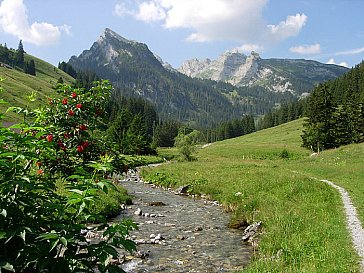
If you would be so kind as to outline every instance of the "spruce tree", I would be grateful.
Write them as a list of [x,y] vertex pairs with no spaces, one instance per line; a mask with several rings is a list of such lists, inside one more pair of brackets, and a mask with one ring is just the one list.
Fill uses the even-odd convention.
[[25,66],[24,65],[24,56],[25,52],[23,47],[22,40],[20,40],[17,51],[16,50],[15,59],[15,64],[21,67]]

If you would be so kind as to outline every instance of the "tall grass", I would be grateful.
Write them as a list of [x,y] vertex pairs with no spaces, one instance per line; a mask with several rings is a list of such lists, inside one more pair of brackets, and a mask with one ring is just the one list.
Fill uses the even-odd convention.
[[[315,159],[309,157],[310,151],[303,149],[300,145],[300,139],[302,120],[300,120],[242,137],[216,143],[199,151],[198,161],[190,163],[184,162],[164,165],[155,169],[146,169],[142,172],[146,179],[151,176],[158,184],[158,177],[163,177],[162,184],[175,186],[189,183],[194,193],[204,193],[221,202],[228,211],[232,211],[232,218],[246,220],[250,223],[263,220],[263,229],[257,249],[251,263],[244,272],[359,272],[359,260],[354,250],[346,227],[344,211],[339,194],[331,187],[312,178],[314,176],[340,181],[345,185],[351,183],[349,177],[361,178],[363,173],[353,174],[343,166],[340,175],[335,175],[329,171],[335,166],[335,158],[341,150],[341,165],[345,157],[345,161],[355,165],[352,170],[362,167],[363,150],[357,152],[361,159],[351,158],[350,153],[343,154],[344,148],[325,152]],[[358,182],[351,185],[355,203],[359,208],[364,187]],[[358,186],[357,193],[353,190]]]

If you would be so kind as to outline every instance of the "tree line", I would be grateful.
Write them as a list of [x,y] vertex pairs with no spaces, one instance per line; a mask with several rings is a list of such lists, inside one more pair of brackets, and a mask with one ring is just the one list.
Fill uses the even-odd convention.
[[337,79],[318,85],[313,91],[308,99],[306,113],[307,119],[304,126],[304,132],[302,138],[303,142],[303,146],[318,151],[325,149],[333,148],[352,143],[359,143],[364,142],[364,62],[362,62],[347,73]]
[[0,45],[0,61],[2,64],[2,66],[5,66],[9,68],[16,68],[22,70],[26,73],[35,76],[36,74],[36,69],[34,60],[32,59],[28,61],[25,60],[25,52],[23,47],[22,40],[20,40],[17,50],[13,49],[9,49],[6,44],[4,45]]
[[280,125],[281,124],[298,119],[303,117],[305,113],[307,99],[303,98],[297,101],[286,103],[284,103],[268,112],[260,118],[258,119],[256,127],[257,127],[257,130],[260,130]]

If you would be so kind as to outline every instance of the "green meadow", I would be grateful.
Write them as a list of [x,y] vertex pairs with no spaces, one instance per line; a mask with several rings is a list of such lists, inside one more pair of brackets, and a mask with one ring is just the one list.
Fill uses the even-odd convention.
[[[0,67],[0,78],[5,79],[0,85],[5,90],[1,94],[1,98],[8,102],[7,104],[0,104],[0,111],[3,112],[10,106],[25,107],[28,103],[27,97],[34,92],[36,95],[36,100],[31,106],[37,107],[47,103],[47,97],[51,96],[53,97],[58,95],[55,91],[54,87],[61,76],[65,83],[70,84],[75,81],[73,78],[61,70],[48,63],[30,55],[25,54],[25,60],[28,61],[34,59],[36,70],[36,76],[29,75],[16,68],[11,69],[4,67]],[[16,121],[20,119],[15,113],[8,113],[4,121]]]
[[[142,171],[145,179],[161,185],[175,187],[190,184],[193,193],[207,195],[223,204],[224,209],[231,213],[231,222],[247,221],[249,223],[262,220],[263,227],[250,264],[243,272],[359,272],[359,259],[353,248],[349,233],[346,228],[344,211],[340,195],[336,190],[316,179],[327,179],[346,189],[350,194],[363,222],[364,218],[364,184],[364,172],[363,165],[364,144],[346,146],[338,149],[325,151],[316,157],[310,157],[311,151],[301,148],[302,119],[241,137],[218,142],[198,151],[196,162],[176,162],[155,168],[147,168]],[[173,150],[160,150],[162,156],[164,152],[170,157]]]

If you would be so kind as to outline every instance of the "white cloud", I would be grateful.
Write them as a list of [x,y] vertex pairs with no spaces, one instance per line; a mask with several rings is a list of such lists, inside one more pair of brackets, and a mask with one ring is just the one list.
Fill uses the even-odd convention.
[[304,26],[308,17],[304,14],[297,14],[289,17],[275,25],[266,23],[263,17],[263,10],[269,0],[179,0],[142,0],[134,1],[134,6],[130,5],[130,0],[121,0],[115,7],[114,13],[123,16],[127,14],[131,15],[138,20],[146,22],[153,22],[160,21],[163,26],[167,29],[187,28],[191,30],[191,34],[186,39],[190,41],[203,42],[214,40],[229,40],[241,42],[245,44],[255,44],[261,46],[268,46],[282,41],[299,33]]
[[257,52],[261,52],[265,49],[261,46],[256,44],[245,44],[241,46],[236,48],[239,52],[247,53],[251,53],[252,51]]
[[327,64],[331,64],[338,65],[346,67],[349,67],[348,63],[344,62],[336,63],[334,59],[332,58],[330,59],[325,63]]
[[304,55],[308,55],[317,54],[321,52],[321,48],[320,44],[315,44],[313,45],[303,45],[295,47],[291,47],[290,50],[291,52],[300,54]]
[[347,55],[354,55],[359,54],[364,52],[364,47],[361,48],[353,49],[345,51],[335,53],[336,56]]
[[61,35],[61,31],[63,31],[67,34],[70,34],[70,26],[65,25],[61,26],[55,26],[49,23],[43,22],[35,22],[30,25],[28,21],[28,13],[27,9],[22,0],[4,0],[0,6],[0,28],[2,28],[4,32],[14,35],[26,42],[32,43],[38,45],[48,45],[57,43],[59,40]]
[[142,21],[150,22],[153,21],[159,21],[165,19],[166,15],[165,10],[159,5],[154,2],[150,1],[152,2],[144,2],[139,5],[139,9],[136,15],[136,18]]
[[278,41],[284,40],[289,37],[291,36],[295,36],[298,34],[305,24],[307,20],[307,16],[304,14],[297,14],[294,16],[287,16],[286,20],[281,22],[277,25],[268,25],[268,27],[271,31],[272,38],[274,39],[278,39]]

